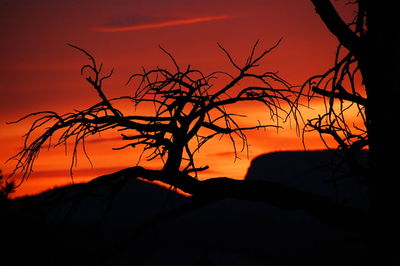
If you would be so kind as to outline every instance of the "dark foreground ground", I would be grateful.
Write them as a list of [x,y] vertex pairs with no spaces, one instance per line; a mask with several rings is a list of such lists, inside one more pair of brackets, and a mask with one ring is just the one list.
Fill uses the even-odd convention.
[[[1,222],[1,248],[0,265],[184,265],[321,265],[362,265],[363,253],[363,241],[360,232],[349,231],[318,221],[301,210],[293,211],[280,210],[265,203],[228,199],[221,200],[199,208],[189,208],[190,199],[163,188],[136,180],[131,180],[111,201],[104,195],[109,195],[110,187],[101,187],[90,189],[77,185],[56,189],[33,197],[14,200],[2,207]],[[340,159],[333,160],[334,151],[315,151],[311,152],[282,152],[263,155],[253,160],[246,179],[266,179],[288,184],[300,189],[324,195],[343,204],[358,207],[366,207],[366,191],[356,178],[347,179],[348,169],[340,164]],[[336,177],[336,182],[326,182]]]

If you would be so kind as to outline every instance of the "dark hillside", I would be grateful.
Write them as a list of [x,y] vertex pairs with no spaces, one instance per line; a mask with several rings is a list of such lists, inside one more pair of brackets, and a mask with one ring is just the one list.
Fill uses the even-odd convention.
[[[190,199],[160,187],[137,180],[131,180],[115,197],[111,202],[103,197],[111,193],[110,186],[92,187],[77,185],[61,188],[32,197],[13,201],[6,210],[5,224],[1,228],[6,251],[2,257],[7,263],[3,265],[219,265],[355,265],[361,257],[362,250],[360,235],[321,223],[302,211],[286,211],[259,202],[225,199],[197,208],[189,205]],[[351,179],[340,179],[335,186],[324,181],[332,178],[332,169],[336,169],[339,161],[332,161],[333,152],[327,151],[316,151],[314,152],[279,152],[260,156],[253,161],[246,177],[250,179],[261,179],[265,178],[291,185],[295,187],[333,197],[344,204],[365,206],[362,186]],[[337,178],[349,172],[345,166],[337,170]]]

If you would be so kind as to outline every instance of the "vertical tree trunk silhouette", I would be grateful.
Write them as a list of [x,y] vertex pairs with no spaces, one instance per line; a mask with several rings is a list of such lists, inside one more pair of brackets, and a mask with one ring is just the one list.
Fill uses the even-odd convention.
[[397,104],[400,97],[400,84],[399,49],[400,45],[399,36],[399,30],[395,28],[397,21],[398,14],[393,2],[385,1],[367,1],[361,0],[357,1],[358,9],[357,20],[368,28],[362,35],[353,30],[342,20],[329,0],[311,0],[321,18],[328,28],[337,38],[342,46],[347,48],[357,61],[366,91],[366,104],[365,109],[371,169],[368,179],[370,198],[370,216],[368,228],[369,238],[369,252],[372,265],[393,265],[400,262],[396,243],[400,237],[399,230],[400,221],[398,217],[400,180],[398,176],[398,154],[400,147],[395,128],[399,113]]
[[397,19],[396,9],[389,3],[366,1],[366,8],[368,23],[368,30],[369,34],[366,46],[361,53],[359,63],[364,79],[368,100],[368,129],[370,144],[372,171],[370,190],[370,199],[372,219],[373,239],[378,249],[382,243],[387,243],[382,246],[391,253],[397,253],[399,259],[398,248],[393,243],[398,242],[400,220],[398,216],[400,180],[398,176],[398,153],[400,149],[399,141],[396,137],[396,122],[399,116],[398,103],[400,96],[400,86],[398,77],[400,76],[399,59],[399,31],[394,29]]

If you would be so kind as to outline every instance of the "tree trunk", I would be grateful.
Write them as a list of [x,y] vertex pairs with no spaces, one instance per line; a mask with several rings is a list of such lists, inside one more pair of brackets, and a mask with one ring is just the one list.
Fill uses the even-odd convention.
[[183,143],[179,143],[179,141],[175,141],[171,146],[168,151],[168,155],[167,159],[163,168],[163,170],[167,173],[175,174],[179,172],[182,161],[182,160],[184,145]]
[[386,4],[382,1],[366,1],[368,30],[368,34],[358,57],[359,63],[367,93],[367,126],[372,169],[370,179],[370,234],[370,252],[375,253],[374,260],[375,265],[400,265],[398,248],[399,232],[400,221],[398,212],[400,204],[400,179],[398,175],[398,152],[400,152],[400,142],[397,138],[396,127],[399,112],[398,107],[398,102],[400,98],[400,86],[399,49],[400,45],[398,29],[394,29],[397,18],[393,4]]
[[351,51],[358,61],[367,95],[367,101],[366,112],[371,168],[369,181],[370,205],[368,224],[368,247],[367,260],[372,265],[400,265],[399,254],[397,249],[400,236],[399,232],[400,220],[398,212],[400,204],[399,196],[400,182],[398,175],[398,152],[400,152],[400,141],[396,139],[396,124],[398,117],[398,102],[400,98],[400,64],[399,48],[400,44],[399,31],[396,27],[398,20],[397,9],[393,1],[385,0],[381,1],[363,0],[358,0],[359,7],[366,8],[367,32],[364,36],[357,36],[342,20],[336,11],[330,0],[311,0],[322,20],[330,31],[335,35],[341,44]]

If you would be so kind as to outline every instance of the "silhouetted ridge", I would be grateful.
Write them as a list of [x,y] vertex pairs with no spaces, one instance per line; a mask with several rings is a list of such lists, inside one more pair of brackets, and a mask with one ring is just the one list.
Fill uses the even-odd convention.
[[[258,156],[253,160],[249,169],[246,175],[246,179],[251,180],[267,180],[288,185],[301,190],[322,195],[344,204],[348,204],[355,207],[367,207],[367,189],[362,180],[362,176],[355,175],[351,170],[342,152],[334,150],[318,150],[314,151],[294,151],[274,152]],[[366,166],[368,153],[365,150],[357,154],[356,159],[361,165]]]
[[[116,187],[100,183],[93,187],[89,184],[78,184],[57,189],[16,201],[8,216],[7,232],[9,241],[7,248],[16,265],[38,264],[49,265],[63,258],[57,265],[121,265],[150,266],[247,265],[314,265],[335,266],[346,260],[350,265],[360,257],[362,246],[359,232],[352,232],[331,224],[324,223],[300,209],[288,211],[264,202],[226,198],[199,205],[193,205],[191,199],[187,198],[161,187],[131,178],[112,199],[104,197],[114,191]],[[311,152],[282,152],[266,154],[258,157],[253,161],[246,177],[250,179],[267,179],[322,194],[329,194],[330,190],[325,188],[333,185],[324,183],[325,177],[331,177],[330,159],[331,151],[315,151]],[[25,256],[17,256],[10,251],[23,252]],[[45,256],[37,256],[44,250],[51,255]]]

